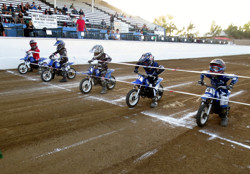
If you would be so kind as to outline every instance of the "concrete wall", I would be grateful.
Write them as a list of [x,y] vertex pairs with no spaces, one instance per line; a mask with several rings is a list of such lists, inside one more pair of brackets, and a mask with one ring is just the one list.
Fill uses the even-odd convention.
[[250,40],[245,39],[244,41],[244,39],[240,40],[241,39],[236,39],[235,41],[234,39],[234,44],[239,45],[246,45],[250,46]]
[[[105,52],[109,54],[113,58],[112,62],[127,62],[136,61],[140,58],[142,54],[146,52],[150,52],[154,55],[156,60],[176,59],[187,58],[192,58],[207,57],[229,55],[250,54],[250,46],[221,45],[217,44],[182,43],[160,42],[129,41],[103,40],[75,39],[62,39],[65,41],[67,50],[70,61],[76,64],[87,64],[87,61],[92,58],[93,55],[89,51],[94,45],[99,44],[103,45]],[[52,45],[56,42],[55,38],[26,38],[4,37],[0,37],[0,69],[12,69],[17,68],[18,64],[20,64],[20,58],[24,57],[26,51],[30,49],[29,42],[31,39],[35,39],[38,43],[39,48],[41,52],[41,57],[49,57],[49,55],[56,51],[56,47]]]

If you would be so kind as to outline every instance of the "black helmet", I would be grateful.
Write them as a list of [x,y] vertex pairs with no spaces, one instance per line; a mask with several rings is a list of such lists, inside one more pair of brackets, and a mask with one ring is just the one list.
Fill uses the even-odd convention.
[[154,56],[150,53],[149,52],[144,54],[143,54],[139,60],[138,62],[140,65],[149,66],[153,65],[154,61]]
[[226,68],[225,62],[221,59],[215,59],[210,62],[210,67],[209,65],[210,72],[217,73],[224,73],[224,72]]
[[36,49],[37,47],[37,42],[34,40],[30,40],[30,43],[31,49]]
[[96,45],[89,51],[92,53],[94,53],[94,58],[98,58],[104,53],[104,49],[102,45]]
[[64,48],[65,48],[65,44],[64,41],[60,40],[56,40],[58,41],[53,45],[56,46],[57,46],[57,50],[59,51]]

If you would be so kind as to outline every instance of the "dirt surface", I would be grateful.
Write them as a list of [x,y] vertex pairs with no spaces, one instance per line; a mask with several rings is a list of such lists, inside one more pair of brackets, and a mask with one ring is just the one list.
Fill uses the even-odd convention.
[[[125,102],[125,96],[133,86],[119,81],[132,82],[136,77],[131,66],[110,64],[110,68],[115,68],[114,75],[118,81],[115,88],[104,95],[99,94],[102,86],[94,86],[90,94],[84,95],[79,91],[79,84],[84,75],[79,75],[74,79],[64,83],[57,82],[62,78],[58,77],[48,83],[42,82],[39,75],[35,72],[30,72],[25,75],[20,75],[17,70],[6,70],[0,71],[0,149],[4,155],[0,162],[0,174],[15,174],[42,173],[46,174],[65,173],[83,174],[88,173],[195,173],[250,173],[250,106],[231,103],[231,107],[228,127],[223,127],[219,125],[220,118],[214,114],[209,117],[208,124],[203,128],[197,127],[194,116],[199,106],[200,101],[199,97],[166,91],[157,108],[150,109],[151,100],[147,98],[141,99],[135,108],[129,109]],[[160,77],[164,78],[162,85],[168,89],[202,95],[205,91],[205,87],[198,86],[199,74],[166,70]],[[158,61],[167,68],[175,68],[200,71],[207,70],[211,58],[204,58],[200,59],[190,59]],[[227,72],[249,77],[250,72],[250,55],[222,57],[227,65]],[[240,78],[232,92],[231,100],[250,104],[250,79]],[[79,72],[87,70],[87,65],[73,67]]]

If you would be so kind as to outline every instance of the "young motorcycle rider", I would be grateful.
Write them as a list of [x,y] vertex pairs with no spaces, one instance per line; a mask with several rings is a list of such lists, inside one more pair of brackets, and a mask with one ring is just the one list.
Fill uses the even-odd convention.
[[[40,51],[37,45],[37,42],[34,40],[30,40],[30,45],[31,49],[28,51],[27,52],[27,53],[30,52],[32,53],[32,57],[30,57],[30,62],[33,63],[38,63],[38,62],[40,58]],[[33,70],[33,67],[37,66],[33,64],[31,64],[30,67],[30,72],[34,71]]]
[[[61,55],[60,56],[60,62],[59,62],[61,66],[62,74],[63,78],[59,81],[62,82],[67,82],[67,73],[65,67],[66,69],[65,64],[67,62],[68,62],[67,50],[66,50],[64,41],[60,40],[56,40],[58,41],[53,45],[56,46],[57,46],[56,51],[56,53],[55,51],[52,55],[51,53],[50,59],[56,55],[57,54]],[[54,73],[53,76],[52,78],[54,78]]]
[[[164,67],[161,65],[159,65],[155,60],[154,62],[154,57],[150,52],[143,54],[137,63],[137,65],[145,66],[143,67],[148,76],[147,78],[150,84],[154,87],[156,86],[156,83],[158,79],[158,75],[162,73],[164,71]],[[150,106],[152,108],[156,107],[158,105],[157,100],[156,94],[156,90],[155,88],[151,88],[150,93],[151,91],[152,101],[152,102]],[[135,73],[138,73],[138,70],[139,66],[136,66],[134,70]]]
[[104,53],[104,49],[102,45],[96,45],[89,51],[92,53],[94,53],[94,55],[92,59],[88,61],[89,63],[93,61],[94,60],[98,60],[98,67],[102,68],[100,69],[101,75],[101,79],[102,89],[101,94],[103,94],[107,93],[107,84],[105,78],[106,72],[107,74],[108,67],[108,63],[111,62],[112,59],[108,54]]
[[[228,75],[225,73],[226,67],[225,62],[221,59],[215,59],[210,62],[209,70],[210,69],[207,73],[203,73],[200,75],[200,79],[198,82],[198,84],[204,85],[204,76],[205,76],[210,79],[212,87],[216,88],[220,86],[226,86],[227,88],[228,89],[223,89],[219,88],[218,94],[220,101],[220,107],[221,111],[220,111],[219,115],[221,118],[220,126],[226,127],[228,124],[228,112],[230,108],[228,104],[229,97],[230,93],[230,91],[237,82],[238,81],[238,77],[235,75]],[[228,86],[227,83],[231,80],[230,84]],[[215,74],[209,74],[211,73],[217,73]],[[216,75],[216,74],[220,74],[221,75]]]

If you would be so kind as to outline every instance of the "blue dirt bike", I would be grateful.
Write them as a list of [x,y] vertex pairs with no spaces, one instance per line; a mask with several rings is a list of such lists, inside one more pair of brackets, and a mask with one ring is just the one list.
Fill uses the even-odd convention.
[[[92,89],[93,85],[101,85],[101,74],[100,69],[102,69],[98,66],[98,62],[96,61],[94,61],[89,63],[89,68],[87,72],[82,74],[86,74],[88,76],[82,80],[81,80],[79,88],[82,93],[85,94],[89,93]],[[105,77],[106,82],[107,86],[107,90],[108,88],[110,90],[114,88],[116,84],[116,80],[114,76],[111,75],[112,72],[114,72],[114,69],[108,69],[106,74]]]
[[[147,78],[150,75],[143,75],[138,73],[138,78],[136,79],[137,80],[130,83],[134,84],[134,88],[128,92],[128,93],[126,96],[126,103],[130,108],[135,107],[138,103],[140,99],[140,97],[145,98],[152,98],[152,91],[151,87],[152,87]],[[163,87],[161,84],[163,78],[158,78],[158,79],[154,88],[156,89],[156,93],[157,101],[158,101],[162,98],[163,94]]]
[[54,56],[50,59],[49,63],[44,65],[44,69],[41,74],[41,78],[44,82],[48,82],[52,80],[56,74],[58,76],[63,76],[63,72],[66,71],[68,80],[69,79],[74,79],[76,75],[76,73],[75,69],[70,66],[74,63],[73,62],[69,62],[65,63],[62,67],[60,64],[60,62],[59,58],[55,58]]
[[[199,127],[204,127],[207,122],[210,114],[211,114],[215,113],[220,115],[221,113],[220,100],[222,99],[221,97],[219,101],[219,91],[228,88],[225,86],[220,86],[216,88],[213,87],[205,84],[203,85],[206,86],[205,94],[201,96],[201,98],[202,100],[196,116],[196,122]],[[230,107],[228,107],[226,112],[227,116],[229,113]],[[225,93],[221,96],[225,95],[229,95],[230,94],[230,90],[228,94]],[[229,106],[229,103],[228,104]]]
[[27,51],[25,56],[26,57],[19,59],[24,61],[23,63],[19,64],[18,69],[19,73],[22,74],[26,74],[29,70],[30,72],[31,68],[38,69],[39,73],[40,74],[41,74],[43,66],[47,63],[43,61],[47,60],[45,59],[47,58],[40,58],[37,64],[35,60],[32,56],[32,52],[28,51]]

